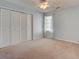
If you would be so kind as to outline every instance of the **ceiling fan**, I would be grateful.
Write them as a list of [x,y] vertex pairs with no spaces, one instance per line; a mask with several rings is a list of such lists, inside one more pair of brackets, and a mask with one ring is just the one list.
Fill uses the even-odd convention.
[[48,1],[46,0],[40,0],[40,4],[39,7],[44,10],[48,8],[49,6]]

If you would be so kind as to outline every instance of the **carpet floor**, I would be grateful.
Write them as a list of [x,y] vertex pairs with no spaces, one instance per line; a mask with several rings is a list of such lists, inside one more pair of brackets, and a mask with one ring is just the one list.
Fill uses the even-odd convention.
[[54,39],[43,39],[39,40],[29,41],[23,42],[14,46],[3,48],[0,49],[0,59],[79,59],[79,45],[77,44],[67,42]]

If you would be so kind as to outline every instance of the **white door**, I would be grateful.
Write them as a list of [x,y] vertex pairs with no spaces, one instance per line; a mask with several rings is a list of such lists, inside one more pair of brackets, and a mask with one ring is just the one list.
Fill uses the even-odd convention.
[[1,9],[0,16],[0,47],[4,47],[10,45],[10,11],[9,10]]
[[28,14],[27,17],[27,40],[32,40],[33,38],[33,22],[32,15]]
[[11,43],[12,45],[16,44],[20,42],[20,13],[18,12],[11,11]]
[[22,41],[26,41],[27,39],[27,14],[21,13],[19,14],[21,15],[20,22],[20,40]]
[[2,34],[2,29],[1,26],[2,28],[1,23],[2,25],[1,16],[1,8],[0,11],[0,48],[2,44],[2,37],[1,32]]

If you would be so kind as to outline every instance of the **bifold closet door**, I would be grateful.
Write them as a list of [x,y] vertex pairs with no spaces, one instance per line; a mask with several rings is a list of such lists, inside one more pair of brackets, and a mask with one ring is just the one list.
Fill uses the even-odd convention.
[[33,40],[33,16],[30,14],[28,14],[27,17],[27,40]]
[[9,10],[4,9],[0,9],[0,47],[4,47],[10,45],[10,18],[11,14]]
[[33,38],[33,18],[32,20],[33,16],[32,15],[19,12],[17,12],[5,9],[0,9],[0,47],[5,47],[10,45],[14,45],[23,41],[30,40],[34,39]]
[[20,13],[20,17],[21,15],[20,20],[20,40],[22,41],[26,41],[27,39],[27,14],[23,13]]
[[20,42],[20,17],[21,17],[19,12],[17,12],[11,11],[11,43],[12,45],[16,44]]
[[11,44],[13,45],[19,43],[23,41],[26,41],[27,39],[27,14],[24,13],[11,11]]

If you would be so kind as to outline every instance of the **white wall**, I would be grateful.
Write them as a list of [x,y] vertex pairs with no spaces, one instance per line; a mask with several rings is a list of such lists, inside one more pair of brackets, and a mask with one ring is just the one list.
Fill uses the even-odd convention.
[[[35,40],[43,37],[43,16],[42,16],[38,14],[36,14],[33,19],[34,19],[33,24],[33,39],[35,39]],[[42,19],[41,20],[41,18],[42,18]]]
[[43,26],[42,28],[43,22],[43,13],[39,12],[35,10],[33,10],[28,6],[29,7],[18,5],[20,4],[15,4],[10,2],[6,0],[0,0],[0,8],[4,8],[12,10],[24,12],[28,14],[32,14],[33,16],[33,20],[34,24],[33,25],[34,28],[33,29],[34,32],[33,33],[34,38],[36,39],[40,38],[39,39],[43,37]]
[[73,41],[79,41],[79,7],[73,7],[71,8],[65,9],[61,11],[55,13],[54,16],[54,36],[59,39],[61,39]]

